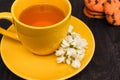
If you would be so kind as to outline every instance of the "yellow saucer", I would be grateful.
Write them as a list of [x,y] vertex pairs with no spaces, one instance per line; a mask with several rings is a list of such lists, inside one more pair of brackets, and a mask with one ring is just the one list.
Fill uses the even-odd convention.
[[[38,56],[33,54],[25,49],[20,42],[14,40],[4,36],[2,39],[1,44],[1,56],[3,60],[6,65],[12,72],[21,77],[25,79],[36,80],[51,80],[66,79],[71,77],[75,75],[85,68],[90,61],[94,53],[95,47],[95,43],[93,35],[89,28],[80,20],[72,16],[71,19],[71,25],[75,26],[74,27],[74,31],[81,34],[81,36],[87,40],[89,45],[88,44],[88,48],[85,54],[85,56],[81,63],[81,67],[77,69],[75,69],[69,65],[65,64],[58,64],[56,61],[56,56],[54,54],[47,56]],[[8,30],[15,32],[14,26],[12,24]]]

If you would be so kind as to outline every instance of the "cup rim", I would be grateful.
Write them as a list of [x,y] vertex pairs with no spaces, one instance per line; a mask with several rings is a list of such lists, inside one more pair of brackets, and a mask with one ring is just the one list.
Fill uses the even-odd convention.
[[35,26],[28,25],[24,23],[23,23],[16,18],[14,12],[14,7],[17,2],[17,0],[13,3],[13,4],[11,8],[11,11],[13,19],[18,23],[22,25],[27,28],[38,29],[43,29],[52,28],[61,24],[65,22],[63,21],[66,21],[70,18],[72,10],[72,8],[71,4],[69,0],[66,0],[66,1],[68,4],[69,10],[65,18],[63,19],[59,22],[55,24],[48,26],[43,27]]

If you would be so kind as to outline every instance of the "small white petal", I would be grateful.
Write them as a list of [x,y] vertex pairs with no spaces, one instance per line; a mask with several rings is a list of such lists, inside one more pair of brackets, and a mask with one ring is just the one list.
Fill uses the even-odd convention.
[[76,51],[78,54],[84,54],[85,53],[85,49],[84,48]]
[[66,61],[67,64],[71,64],[71,58],[67,58]]
[[62,57],[58,57],[57,59],[57,63],[60,63],[65,62],[65,57],[63,55]]
[[73,28],[72,24],[71,26],[70,24],[68,31],[70,34],[72,32]]

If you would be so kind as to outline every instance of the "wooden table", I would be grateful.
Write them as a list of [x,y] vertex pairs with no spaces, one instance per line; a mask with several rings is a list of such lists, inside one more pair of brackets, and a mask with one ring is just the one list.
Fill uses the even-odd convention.
[[[84,15],[82,9],[83,11],[84,4],[83,0],[70,0],[71,3],[73,8],[72,13],[73,16],[75,16],[83,21],[83,22],[87,24],[93,33],[95,40],[96,46],[94,55],[92,59],[85,69],[76,75],[71,78],[67,79],[70,80],[120,80],[120,27],[116,27],[109,25],[105,19],[97,20],[99,19],[90,19],[88,18]],[[17,76],[8,69],[5,65],[0,56],[0,80],[23,80],[23,79]],[[0,0],[0,12],[6,11],[10,11],[10,8],[14,0]],[[0,26],[5,26],[3,27],[8,28],[11,23],[5,20],[0,20]],[[0,35],[0,39],[2,36],[3,35]]]

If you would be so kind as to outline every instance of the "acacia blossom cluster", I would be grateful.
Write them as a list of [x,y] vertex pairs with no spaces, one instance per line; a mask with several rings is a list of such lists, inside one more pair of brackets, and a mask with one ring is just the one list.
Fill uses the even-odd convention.
[[56,50],[55,54],[57,57],[57,63],[65,63],[71,65],[73,66],[71,67],[78,68],[81,66],[81,63],[80,63],[83,58],[84,58],[85,52],[88,46],[88,44],[87,40],[81,37],[79,33],[73,32],[72,33],[73,27],[74,26],[70,25],[69,28],[67,36],[63,40],[59,48],[59,49]]

